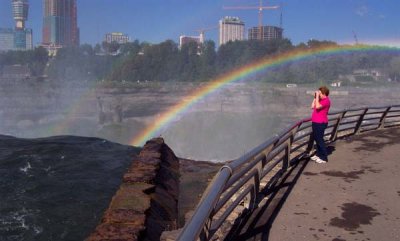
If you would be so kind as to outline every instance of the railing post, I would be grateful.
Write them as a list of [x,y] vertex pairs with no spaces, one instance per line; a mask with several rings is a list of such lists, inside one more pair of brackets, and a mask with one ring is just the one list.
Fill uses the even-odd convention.
[[386,109],[384,113],[383,113],[380,119],[380,120],[379,124],[378,129],[380,129],[384,128],[384,124],[386,117],[388,113],[391,108],[391,106],[387,108]]
[[295,135],[299,126],[298,126],[292,130],[290,134],[290,137],[288,141],[287,147],[285,149],[285,156],[283,161],[283,165],[282,168],[283,172],[287,172],[286,171],[289,165],[291,152],[291,147],[294,139],[294,135]]
[[313,134],[312,127],[311,125],[311,130],[309,139],[307,147],[305,153],[311,154],[310,153],[313,148],[314,143],[314,139]]
[[288,143],[286,148],[285,149],[285,155],[283,159],[282,170],[284,172],[286,172],[288,167],[290,152],[290,144]]
[[252,210],[256,208],[256,204],[259,193],[260,187],[260,176],[258,171],[257,170],[256,174],[253,179],[253,189],[251,193],[250,194],[250,198],[248,206],[249,210]]
[[364,119],[364,117],[368,110],[368,108],[366,108],[362,114],[361,114],[357,123],[354,130],[353,134],[355,134],[359,133],[360,129],[361,126]]
[[338,132],[338,129],[341,121],[345,115],[347,111],[345,109],[339,116],[336,123],[333,128],[331,133],[330,140],[331,141],[332,141],[336,140]]

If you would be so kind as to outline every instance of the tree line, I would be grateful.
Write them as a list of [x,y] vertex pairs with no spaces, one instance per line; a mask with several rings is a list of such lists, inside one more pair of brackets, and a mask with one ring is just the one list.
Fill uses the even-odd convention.
[[[229,42],[217,48],[212,40],[199,45],[193,42],[185,44],[180,48],[173,40],[167,40],[158,44],[152,44],[136,40],[127,44],[109,43],[98,44],[94,47],[86,44],[80,46],[60,49],[55,57],[49,58],[44,49],[40,47],[30,51],[11,51],[4,53],[0,53],[0,66],[15,64],[26,64],[35,75],[46,74],[50,79],[69,80],[103,80],[124,82],[153,81],[159,82],[178,81],[208,81],[222,74],[259,59],[266,58],[292,50],[311,49],[329,45],[339,45],[331,41],[312,40],[294,46],[288,38],[283,40],[262,41],[252,40]],[[309,83],[319,81],[329,81],[336,80],[339,75],[351,74],[355,69],[378,69],[394,80],[400,80],[400,62],[399,51],[382,52],[357,52],[319,57],[311,57],[304,61],[299,61],[282,65],[252,77],[256,80],[270,82],[293,83]]]
[[42,76],[44,72],[47,62],[48,64],[49,57],[47,52],[44,48],[38,47],[33,50],[25,51],[11,51],[0,53],[0,71],[3,66],[10,65],[27,65],[31,72],[33,76]]

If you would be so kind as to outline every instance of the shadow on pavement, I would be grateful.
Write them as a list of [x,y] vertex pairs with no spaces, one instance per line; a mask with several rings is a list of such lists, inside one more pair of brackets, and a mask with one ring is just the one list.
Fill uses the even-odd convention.
[[269,232],[274,221],[301,174],[307,165],[310,159],[306,158],[301,160],[293,165],[291,169],[286,172],[278,181],[274,181],[280,176],[271,179],[272,184],[267,186],[267,190],[263,190],[261,200],[258,208],[257,208],[252,212],[247,214],[242,218],[237,218],[242,222],[235,224],[230,233],[226,236],[225,240],[235,240],[239,241],[248,240],[269,240]]

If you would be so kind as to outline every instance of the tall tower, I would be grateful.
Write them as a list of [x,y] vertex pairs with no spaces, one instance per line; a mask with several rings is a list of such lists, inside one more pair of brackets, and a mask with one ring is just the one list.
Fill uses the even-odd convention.
[[240,40],[244,40],[244,31],[245,25],[243,21],[242,21],[237,17],[225,17],[219,21],[219,44],[221,45],[226,43],[230,41]]
[[44,4],[43,3],[44,8],[42,44],[46,47],[53,47],[58,48],[68,46],[75,46],[79,45],[79,30],[77,24],[77,7],[76,0],[43,0]]
[[25,27],[25,21],[27,20],[28,16],[29,4],[27,0],[12,0],[12,3],[13,17],[15,21],[15,28],[18,29],[24,29]]
[[29,5],[28,0],[12,0],[12,7],[13,17],[15,21],[15,28],[13,33],[14,37],[14,44],[13,49],[20,50],[31,49],[33,48],[32,41],[32,30],[30,29],[26,29],[25,26],[25,22],[27,21],[28,17]]

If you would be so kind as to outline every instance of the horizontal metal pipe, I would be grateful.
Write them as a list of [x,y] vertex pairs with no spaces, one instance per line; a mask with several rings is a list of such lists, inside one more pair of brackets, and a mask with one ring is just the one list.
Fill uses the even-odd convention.
[[349,130],[354,130],[355,128],[353,125],[352,127],[342,128],[338,128],[338,132],[341,132]]
[[242,179],[236,183],[235,183],[234,187],[233,185],[226,194],[223,194],[223,198],[220,199],[216,205],[214,211],[217,212],[218,212],[220,208],[222,208],[231,197],[251,179],[255,177],[258,173],[258,171],[254,169],[251,172]]
[[337,124],[335,123],[328,123],[327,128],[330,128],[335,126]]
[[373,107],[375,106],[369,107],[367,108],[369,109],[384,109],[390,107],[394,107],[390,105],[386,105],[388,106],[377,106]]
[[219,172],[215,177],[206,190],[192,217],[185,225],[177,240],[181,241],[196,240],[199,236],[203,228],[219,198],[220,194],[224,187],[226,182],[230,178],[231,172],[226,168],[222,168]]
[[329,112],[329,115],[335,115],[343,113],[344,111],[349,112],[364,110],[367,108],[365,107],[359,107],[361,108],[347,109],[337,111]]
[[387,118],[391,118],[400,117],[400,114],[396,115],[389,115],[389,114],[385,117]]
[[299,127],[298,132],[311,127],[312,125],[311,121],[307,121],[309,122],[305,122]]
[[267,157],[267,159],[268,161],[273,159],[278,155],[282,153],[287,147],[287,144],[282,144],[282,145],[278,147],[271,151]]
[[343,126],[341,125],[353,124],[358,122],[358,120],[352,120],[354,121],[349,121],[341,122],[340,125]]
[[376,123],[363,123],[361,127],[365,127],[370,126],[377,125],[381,124],[378,122],[374,122]]
[[[226,189],[225,187],[224,191],[228,188],[234,183],[241,178],[243,178],[244,175],[252,169],[256,167],[257,164],[263,160],[266,156],[267,155],[263,154],[254,159],[254,160],[243,168],[234,173],[226,184]],[[268,161],[269,160],[266,160],[266,164]]]
[[376,127],[368,128],[364,128],[359,131],[362,133],[369,131],[376,130],[378,129],[378,126],[374,126]]
[[349,114],[351,115],[346,114],[343,118],[349,118],[356,117],[360,117],[362,113],[361,114],[359,113],[355,114]]
[[279,140],[277,144],[276,143],[276,147],[277,147],[288,141],[291,136],[290,135],[286,135],[280,139]]
[[381,116],[377,116],[379,117],[368,117],[363,119],[363,121],[374,120],[381,119]]
[[306,145],[308,145],[308,142],[305,142],[291,149],[291,152],[294,152],[303,147]]
[[385,112],[383,111],[378,111],[374,112],[367,112],[366,115],[381,115]]
[[311,118],[306,118],[308,119],[304,119],[297,122],[295,124],[288,127],[279,133],[277,136],[281,137],[290,132],[295,128],[301,125],[302,123],[307,122],[311,120]]
[[385,126],[383,127],[387,128],[391,127],[400,126],[400,122],[390,122],[386,123],[385,121]]
[[283,158],[280,158],[274,161],[271,161],[269,166],[266,169],[262,171],[260,179],[261,180],[270,172],[281,162],[282,162]]
[[230,165],[233,171],[237,170],[238,168],[239,167],[244,164],[248,160],[255,157],[255,156],[259,154],[268,148],[269,146],[274,145],[274,143],[279,139],[277,138],[279,137],[275,136],[269,139],[265,142],[253,149],[252,150],[241,157],[231,162]]
[[385,127],[387,124],[394,123],[400,123],[400,120],[388,120],[386,119],[385,123]]
[[299,140],[304,139],[302,138],[309,137],[311,133],[311,132],[307,133],[301,135],[294,138],[294,143],[298,141]]
[[247,194],[255,187],[252,186],[248,186],[250,187],[247,187],[229,207],[223,214],[219,219],[214,221],[211,227],[211,232],[212,234],[215,233],[222,224],[233,210],[237,207]]

